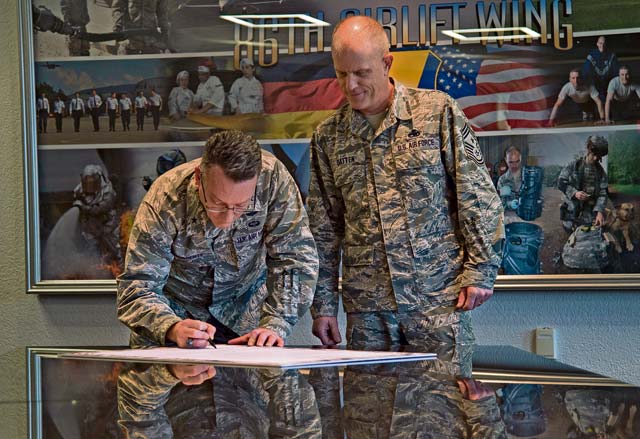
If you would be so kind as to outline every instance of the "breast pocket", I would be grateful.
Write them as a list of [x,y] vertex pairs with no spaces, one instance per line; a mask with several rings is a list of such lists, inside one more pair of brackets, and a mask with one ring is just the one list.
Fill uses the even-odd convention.
[[444,252],[455,251],[458,245],[454,235],[451,216],[450,199],[447,195],[447,179],[444,164],[442,163],[439,149],[415,149],[394,154],[399,188],[402,194],[414,258],[432,257],[432,255]]
[[413,209],[431,206],[436,202],[443,198],[446,185],[444,166],[441,161],[439,150],[416,149],[394,154],[397,175],[404,202],[407,209]]
[[334,171],[334,179],[336,187],[340,190],[345,204],[345,218],[348,222],[349,220],[368,219],[370,215],[367,190],[366,173],[366,164],[363,150],[352,155],[336,158],[338,163]]

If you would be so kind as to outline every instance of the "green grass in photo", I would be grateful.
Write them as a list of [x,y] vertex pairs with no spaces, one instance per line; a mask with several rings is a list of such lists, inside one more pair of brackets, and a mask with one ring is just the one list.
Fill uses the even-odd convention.
[[[640,3],[636,0],[616,0],[612,1],[600,0],[578,0],[572,2],[572,15],[561,19],[563,23],[569,23],[573,24],[573,32],[580,32],[615,29],[640,28]],[[550,1],[547,6],[550,8],[552,4]]]
[[617,184],[613,185],[609,185],[610,192],[621,194],[631,195],[636,196],[640,195],[640,185],[636,184],[629,184],[625,185],[621,184]]

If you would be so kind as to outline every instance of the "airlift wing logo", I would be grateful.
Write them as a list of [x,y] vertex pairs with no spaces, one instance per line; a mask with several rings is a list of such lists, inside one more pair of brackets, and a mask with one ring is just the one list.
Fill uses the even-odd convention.
[[436,79],[442,64],[442,59],[430,50],[414,50],[410,51],[396,51],[392,52],[394,59],[389,75],[407,87],[426,89],[437,89],[437,84]]

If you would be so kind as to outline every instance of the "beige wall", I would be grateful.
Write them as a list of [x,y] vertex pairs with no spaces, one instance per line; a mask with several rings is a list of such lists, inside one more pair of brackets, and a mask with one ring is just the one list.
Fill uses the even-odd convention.
[[25,347],[30,346],[106,344],[126,344],[126,329],[116,322],[113,296],[91,297],[43,297],[25,294],[25,262],[23,164],[23,145],[22,141],[18,42],[19,40],[16,0],[1,0],[0,5],[0,51],[2,55],[0,81],[0,186],[0,278],[2,282],[0,297],[1,328],[0,335],[0,438],[27,438],[26,403],[26,372]]

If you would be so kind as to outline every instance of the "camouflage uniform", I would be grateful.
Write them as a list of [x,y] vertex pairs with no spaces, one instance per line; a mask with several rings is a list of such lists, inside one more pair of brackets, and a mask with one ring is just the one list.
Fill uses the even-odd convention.
[[212,316],[239,334],[243,334],[259,326],[270,329],[285,338],[295,323],[307,310],[311,302],[317,274],[317,254],[299,192],[284,165],[268,152],[262,151],[262,170],[258,176],[256,192],[246,213],[237,219],[229,229],[218,229],[211,223],[200,201],[195,180],[195,168],[201,163],[198,159],[170,170],[156,180],[140,205],[130,237],[124,271],[118,280],[118,318],[132,330],[131,346],[164,345],[167,330],[182,319],[189,317],[205,321]]
[[[501,198],[505,209],[509,208],[509,205],[511,201],[518,199],[522,182],[522,170],[520,170],[520,174],[516,177],[509,169],[498,179],[497,188],[498,192]],[[508,188],[508,190],[504,190],[503,188]],[[507,196],[506,192],[510,192]],[[505,192],[505,195],[502,193]]]
[[[351,323],[346,335],[349,342],[358,322],[380,318],[380,311],[391,311],[405,327],[416,326],[418,339],[433,328],[454,326],[467,319],[464,313],[452,313],[461,287],[472,286],[492,289],[500,262],[504,234],[501,203],[485,167],[478,143],[465,117],[451,97],[441,92],[406,88],[396,82],[393,102],[387,115],[376,132],[362,114],[345,105],[318,127],[311,141],[311,182],[308,202],[311,226],[321,260],[318,285],[312,308],[312,317],[337,315],[338,304],[338,273],[342,249],[342,280],[344,308]],[[406,340],[412,344],[420,340]]]
[[[154,53],[162,52],[167,49],[168,43],[169,26],[168,7],[168,0],[115,0],[112,6],[113,10],[112,14],[114,23],[114,31],[117,32],[133,29],[137,30],[142,29],[148,30],[151,35],[136,36],[130,37],[125,49],[125,53],[131,54]],[[160,35],[156,35],[159,28]]]
[[[586,163],[586,159],[582,157],[566,166],[561,172],[558,179],[558,187],[564,194],[565,198],[562,209],[568,213],[563,215],[564,227],[569,230],[573,227],[592,224],[598,211],[604,213],[608,198],[608,176],[599,162],[590,165]],[[590,199],[583,201],[578,200],[574,197],[577,191],[583,191],[590,195]]]
[[[384,438],[413,438],[430,437],[442,439],[453,438],[507,438],[495,395],[491,395],[479,400],[471,400],[463,397],[458,386],[458,377],[471,377],[472,345],[435,344],[427,347],[432,352],[437,353],[438,360],[383,365],[349,366],[344,371],[343,385],[344,411],[340,413],[340,404],[323,401],[339,401],[340,385],[337,369],[311,369],[309,381],[314,388],[323,423],[323,439],[334,439],[346,437],[355,439]],[[333,426],[328,431],[325,426]]]
[[504,215],[504,221],[506,225],[520,220],[515,211],[516,211],[518,205],[513,203],[519,203],[520,190],[522,183],[522,168],[520,171],[520,175],[516,177],[508,170],[502,175],[499,178],[497,184],[497,190],[501,198],[505,214]]
[[280,437],[303,438],[321,438],[320,419],[313,391],[304,377],[296,370],[216,368],[216,377],[197,386],[184,386],[162,363],[149,366],[137,366],[121,373],[118,379],[118,396],[119,424],[126,437],[144,438],[255,438]]

